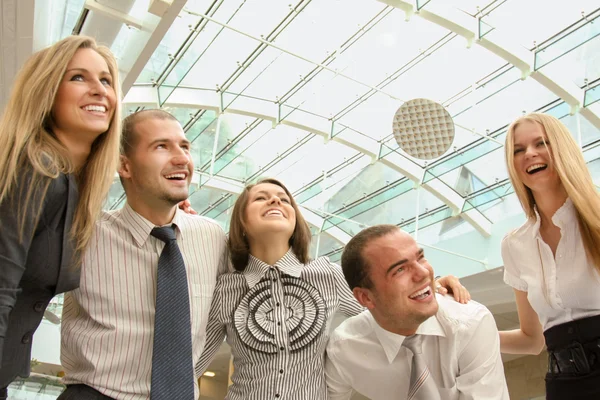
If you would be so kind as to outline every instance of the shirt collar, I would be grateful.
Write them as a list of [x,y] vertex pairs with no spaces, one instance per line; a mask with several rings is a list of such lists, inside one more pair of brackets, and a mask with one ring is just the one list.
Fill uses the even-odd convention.
[[[575,209],[571,199],[568,196],[565,203],[556,211],[552,217],[552,221],[556,226],[560,228],[564,228],[570,221],[573,221]],[[538,236],[541,223],[541,219],[536,205],[534,209],[536,220],[533,226],[533,230],[534,236]]]
[[[132,209],[130,205],[127,202],[121,210],[123,217],[126,221],[126,227],[133,237],[137,245],[141,248],[146,242],[149,237],[152,230],[156,225],[155,225]],[[173,219],[170,224],[174,224],[179,237],[183,238],[183,233],[180,228],[182,223],[182,215],[183,211],[178,208],[177,209]]]
[[[265,275],[271,266],[255,257],[253,255],[249,255],[249,260],[248,264],[244,270],[244,275],[250,288],[254,287]],[[291,248],[290,248],[282,258],[276,262],[273,266],[281,271],[281,272],[294,277],[300,277],[303,265],[299,260]]]
[[[375,320],[369,311],[368,316],[370,320],[372,328],[383,349],[390,364],[395,360],[404,340],[407,337],[390,332],[382,328]],[[417,330],[416,334],[445,337],[446,336],[444,331],[436,316],[434,315],[421,324]]]

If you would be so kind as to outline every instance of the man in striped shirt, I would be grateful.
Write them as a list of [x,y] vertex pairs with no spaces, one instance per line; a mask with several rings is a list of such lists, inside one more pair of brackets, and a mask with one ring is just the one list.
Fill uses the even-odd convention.
[[[200,216],[187,214],[177,208],[178,203],[187,198],[193,171],[190,144],[177,120],[169,113],[159,110],[145,110],[129,116],[124,120],[121,163],[119,173],[127,198],[126,204],[121,210],[105,212],[99,220],[90,246],[83,259],[80,288],[66,295],[62,323],[61,360],[65,370],[67,389],[58,399],[150,399],[155,318],[156,286],[158,261],[165,244],[150,234],[153,228],[173,224],[178,244],[186,269],[190,307],[192,350],[189,359],[190,367],[197,363],[205,345],[205,331],[216,278],[227,269],[226,237],[223,230],[216,222]],[[197,375],[194,387],[196,399],[198,395]]]

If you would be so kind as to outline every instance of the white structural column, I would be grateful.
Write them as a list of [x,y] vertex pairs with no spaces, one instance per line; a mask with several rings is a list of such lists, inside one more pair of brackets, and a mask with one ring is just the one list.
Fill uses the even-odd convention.
[[32,53],[34,36],[34,14],[35,0],[1,0],[0,5],[0,109],[2,111],[10,92],[16,73],[20,69],[24,62]]
[[[300,119],[295,119],[294,112],[282,120],[278,119],[279,112],[277,104],[269,105],[265,102],[251,98],[244,98],[224,110],[220,108],[221,103],[220,94],[213,90],[182,88],[176,88],[162,107],[198,108],[231,114],[248,116],[286,125],[312,133],[337,142],[371,157],[374,162],[380,162],[397,171],[420,185],[425,172],[423,168],[398,153],[392,153],[384,158],[378,159],[380,146],[378,142],[362,135],[354,134],[349,130],[345,130],[335,136],[331,137],[331,122],[324,117],[321,121],[311,120],[311,126]],[[459,214],[466,200],[440,180],[435,178],[422,185],[423,188],[433,194],[451,208],[454,214]],[[143,106],[158,107],[158,98],[157,89],[149,85],[137,86],[131,88],[124,100],[125,108],[129,105],[134,107]],[[489,236],[491,232],[491,222],[482,214],[475,209],[462,216],[470,223],[484,236]]]
[[[445,28],[465,38],[469,47],[472,43],[476,43],[502,58],[519,69],[523,79],[530,77],[551,91],[571,106],[571,113],[581,112],[596,128],[600,129],[600,118],[593,109],[583,108],[584,96],[584,91],[572,82],[568,81],[565,77],[550,75],[541,71],[533,71],[535,53],[502,36],[496,35],[491,39],[484,37],[480,39],[478,35],[479,20],[453,7],[436,7],[434,11],[428,10],[426,6],[417,12],[414,1],[396,0],[377,0],[383,3],[404,11],[407,19],[415,15]],[[435,4],[440,5],[441,1]]]

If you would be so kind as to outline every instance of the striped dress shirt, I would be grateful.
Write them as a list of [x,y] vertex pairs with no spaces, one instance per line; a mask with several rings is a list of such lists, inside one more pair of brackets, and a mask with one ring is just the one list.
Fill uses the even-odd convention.
[[[66,375],[63,383],[88,385],[108,396],[118,399],[149,399],[150,395],[156,292],[157,263],[165,243],[150,235],[154,225],[133,210],[128,204],[123,209],[104,213],[97,223],[90,247],[84,257],[81,275],[80,288],[65,295],[62,325],[61,359]],[[189,287],[193,357],[190,361],[194,365],[198,362],[205,346],[208,315],[217,277],[227,269],[226,237],[222,229],[216,222],[200,216],[186,214],[178,209],[172,222],[176,227],[177,240],[186,266]],[[196,398],[199,392],[195,381]]]
[[350,317],[364,311],[354,298],[344,278],[341,268],[324,257],[302,265],[290,249],[283,258],[271,266],[251,256],[247,268],[242,272],[229,272],[218,278],[209,318],[205,351],[196,367],[196,373],[200,374],[206,368],[225,337],[232,350],[234,371],[227,398],[231,400],[310,400],[328,399],[324,373],[324,355],[334,314],[339,310]]

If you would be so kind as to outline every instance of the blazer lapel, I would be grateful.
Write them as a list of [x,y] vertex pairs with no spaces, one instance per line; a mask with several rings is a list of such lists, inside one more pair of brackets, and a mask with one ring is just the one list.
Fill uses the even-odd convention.
[[79,198],[78,187],[74,175],[67,175],[68,187],[68,192],[63,241],[61,263],[56,290],[57,294],[74,289],[79,286],[80,274],[80,266],[72,264],[75,254],[75,243],[72,239],[71,234],[71,229],[75,211]]

